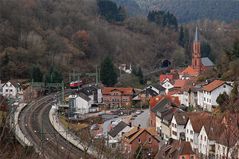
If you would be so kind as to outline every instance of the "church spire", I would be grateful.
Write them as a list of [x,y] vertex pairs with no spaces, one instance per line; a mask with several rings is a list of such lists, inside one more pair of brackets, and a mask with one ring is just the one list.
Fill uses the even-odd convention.
[[199,41],[198,32],[198,28],[196,27],[195,33],[195,37],[194,42],[198,42]]
[[200,44],[199,39],[198,28],[196,27],[195,33],[195,37],[193,38],[195,38],[193,43],[192,62],[192,67],[200,72],[201,70],[202,65],[201,60],[201,55]]

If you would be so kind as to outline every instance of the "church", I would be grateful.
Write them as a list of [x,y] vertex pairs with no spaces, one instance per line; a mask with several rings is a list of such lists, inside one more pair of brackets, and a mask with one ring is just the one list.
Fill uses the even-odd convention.
[[190,79],[192,77],[196,77],[200,75],[200,73],[208,69],[213,67],[214,65],[214,63],[207,57],[201,57],[201,44],[199,40],[198,28],[196,28],[195,35],[193,43],[192,56],[192,61],[191,66],[189,66],[185,69],[180,72],[179,75],[180,79]]

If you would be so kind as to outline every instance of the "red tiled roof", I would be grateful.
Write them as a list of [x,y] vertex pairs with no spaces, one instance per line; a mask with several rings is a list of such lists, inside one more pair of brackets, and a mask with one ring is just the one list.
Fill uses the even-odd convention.
[[180,74],[194,76],[196,76],[200,73],[195,69],[194,69],[190,66],[187,67],[187,68],[183,70]]
[[174,87],[177,88],[182,88],[186,86],[189,81],[190,80],[185,80],[177,79],[179,80],[175,80]]
[[160,96],[152,97],[149,102],[150,106],[150,109],[155,108],[153,107],[157,105],[155,104],[157,104],[164,98],[168,98],[166,99],[170,100],[170,103],[171,101],[174,105],[179,106],[180,104],[179,98],[174,96],[167,95],[165,96]]
[[102,91],[103,96],[104,95],[109,94],[113,91],[119,91],[123,93],[121,94],[128,95],[132,95],[133,93],[133,88],[129,87],[128,88],[116,87],[104,87]]
[[225,81],[218,80],[214,80],[214,81],[208,84],[203,87],[203,90],[210,92],[214,90],[219,87],[225,83]]
[[149,102],[151,110],[164,96],[157,96],[155,97],[150,98]]
[[165,80],[167,79],[172,80],[173,80],[173,75],[171,74],[161,74],[159,78],[161,83]]

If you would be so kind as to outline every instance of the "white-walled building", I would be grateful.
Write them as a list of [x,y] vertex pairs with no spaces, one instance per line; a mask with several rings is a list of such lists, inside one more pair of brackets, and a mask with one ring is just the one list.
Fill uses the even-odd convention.
[[69,111],[75,115],[78,114],[85,114],[90,112],[90,109],[93,103],[93,100],[84,94],[82,93],[80,93],[78,97],[78,95],[70,95],[69,98]]
[[161,83],[162,87],[166,88],[165,89],[165,93],[167,94],[168,93],[170,89],[174,88],[174,86],[172,82],[167,78],[168,79],[166,79]]
[[111,148],[117,148],[119,143],[120,143],[123,135],[124,134],[130,131],[133,127],[130,126],[132,125],[129,125],[122,121],[119,122],[119,123],[108,132],[108,142]]
[[[203,87],[203,101],[199,101],[198,103],[202,103],[204,104],[200,106],[202,106],[204,110],[212,111],[212,109],[218,105],[216,101],[217,97],[221,94],[225,92],[229,95],[230,95],[230,93],[233,88],[234,87],[230,84],[224,81],[218,80],[214,80],[214,81],[204,86]],[[202,99],[200,98],[199,98],[200,100]]]
[[22,90],[20,83],[8,81],[7,83],[6,81],[6,83],[2,85],[2,95],[5,97],[15,98],[19,95],[23,93]]
[[180,112],[176,112],[173,116],[171,123],[171,138],[172,138],[176,140],[185,140],[185,127],[187,123],[188,117],[187,113],[182,111],[178,111]]
[[205,112],[194,112],[189,116],[185,129],[185,135],[186,141],[188,141],[190,142],[193,149],[197,152],[198,150],[198,137],[201,129],[204,123],[205,123],[209,116],[209,114]]

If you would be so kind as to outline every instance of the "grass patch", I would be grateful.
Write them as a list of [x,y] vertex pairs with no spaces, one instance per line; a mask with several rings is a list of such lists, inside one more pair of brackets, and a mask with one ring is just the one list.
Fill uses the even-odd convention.
[[76,132],[80,131],[80,130],[85,128],[89,126],[87,123],[78,123],[80,122],[77,123],[73,122],[75,123],[68,122],[68,121],[65,117],[61,116],[60,115],[59,119],[62,125],[66,128],[68,128]]

